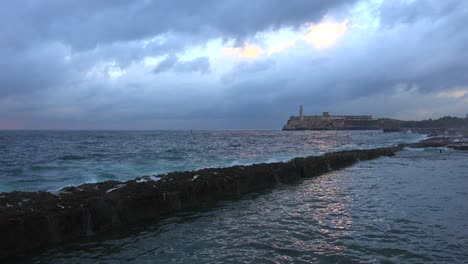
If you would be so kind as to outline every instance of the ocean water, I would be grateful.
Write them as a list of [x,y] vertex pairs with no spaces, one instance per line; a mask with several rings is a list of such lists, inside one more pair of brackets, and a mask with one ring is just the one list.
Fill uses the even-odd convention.
[[180,213],[159,223],[137,228],[125,233],[61,246],[38,255],[23,259],[19,263],[468,263],[468,153],[444,148],[428,148],[424,149],[409,149],[399,152],[396,156],[361,162],[343,170],[333,172],[292,185],[283,185],[273,189],[244,196],[241,200],[219,202],[215,207],[196,211]]
[[66,186],[109,180],[126,180],[145,175],[152,175],[175,171],[191,170],[209,167],[223,167],[242,164],[282,161],[301,156],[319,155],[327,152],[348,149],[381,147],[406,142],[414,142],[422,139],[423,135],[408,133],[384,133],[379,131],[210,131],[0,131],[0,192],[17,190],[30,191],[55,191]]

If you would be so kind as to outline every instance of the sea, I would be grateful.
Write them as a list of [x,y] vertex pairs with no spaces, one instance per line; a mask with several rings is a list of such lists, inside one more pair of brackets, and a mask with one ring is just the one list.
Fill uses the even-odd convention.
[[214,167],[224,167],[236,165],[246,165],[256,163],[286,161],[295,157],[318,155],[338,150],[372,148],[386,146],[403,142],[414,142],[424,137],[418,134],[406,133],[383,133],[379,131],[301,131],[294,132],[278,131],[192,131],[186,131],[0,131],[0,192],[17,190],[28,191],[56,191],[64,187],[110,180],[123,181],[146,175],[156,175],[174,171],[183,171]]
[[[468,153],[446,148],[406,148],[395,156],[360,162],[350,167],[297,183],[246,195],[237,200],[221,201],[210,207],[181,212],[158,222],[136,226],[124,231],[66,244],[16,260],[20,263],[468,263]],[[242,164],[285,161],[295,157],[317,155],[340,150],[373,148],[420,141],[426,136],[410,133],[385,133],[377,131],[193,131],[0,131],[0,191],[56,191],[66,186],[109,180],[128,180],[139,176],[212,167],[223,167]]]

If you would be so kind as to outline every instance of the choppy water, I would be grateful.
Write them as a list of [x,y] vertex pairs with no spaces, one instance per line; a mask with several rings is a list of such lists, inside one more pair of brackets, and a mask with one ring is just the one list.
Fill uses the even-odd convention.
[[383,133],[379,131],[312,131],[294,132],[272,131],[105,131],[0,131],[0,191],[25,190],[31,191],[42,190],[57,190],[65,186],[108,180],[128,180],[138,176],[158,174],[173,171],[190,170],[209,167],[219,167],[264,162],[283,161],[299,156],[317,155],[332,151],[344,149],[381,147],[403,142],[412,142],[421,139],[421,135],[406,133]]
[[155,225],[115,237],[97,241],[76,243],[51,250],[39,256],[22,260],[26,263],[247,263],[468,263],[468,153],[446,149],[408,149],[399,153],[394,157],[386,157],[359,163],[352,167],[307,180],[300,184],[280,186],[272,190],[247,196],[240,200],[219,202],[216,207],[202,211],[179,214]]

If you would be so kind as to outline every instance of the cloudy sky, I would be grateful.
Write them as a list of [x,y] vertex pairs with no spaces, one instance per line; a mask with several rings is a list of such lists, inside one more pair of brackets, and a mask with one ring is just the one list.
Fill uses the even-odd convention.
[[412,119],[434,118],[446,115],[465,116],[468,110],[468,1],[460,0],[256,0],[175,0],[171,1],[143,0],[6,0],[0,5],[0,129],[279,129],[290,115],[296,114],[299,104],[304,105],[305,114],[319,114],[323,111],[339,114],[371,114],[377,117]]

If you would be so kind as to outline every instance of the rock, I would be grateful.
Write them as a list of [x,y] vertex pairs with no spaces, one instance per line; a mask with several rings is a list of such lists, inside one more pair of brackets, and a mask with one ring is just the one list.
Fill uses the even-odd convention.
[[429,139],[423,140],[419,142],[410,144],[406,144],[406,146],[414,148],[418,148],[437,147],[445,147],[448,145],[453,143],[453,141],[452,139],[444,138],[431,138]]
[[458,150],[468,150],[468,144],[451,144],[453,145],[448,145],[447,147]]
[[436,136],[438,137],[433,137],[416,143],[408,144],[401,144],[401,146],[408,147],[416,148],[437,147],[446,147],[459,150],[468,150],[468,145],[465,141],[465,139],[457,137],[450,137]]

